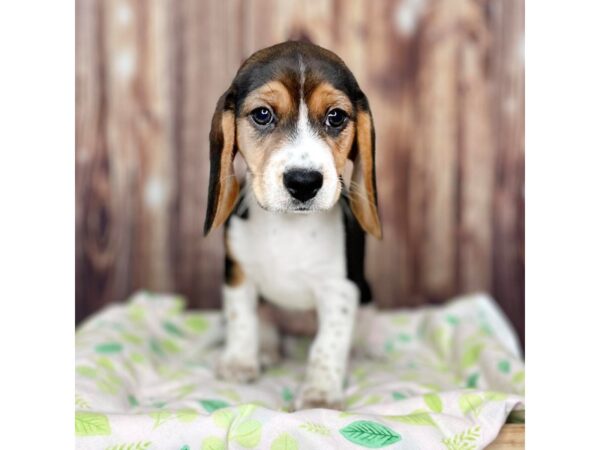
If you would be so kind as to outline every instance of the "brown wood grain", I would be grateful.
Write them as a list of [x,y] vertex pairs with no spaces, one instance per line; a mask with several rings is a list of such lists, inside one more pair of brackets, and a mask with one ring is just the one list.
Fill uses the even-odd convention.
[[487,448],[491,450],[521,450],[525,449],[525,424],[507,424],[502,427],[498,436]]
[[377,136],[378,186],[384,241],[368,243],[367,270],[378,304],[384,307],[413,306],[476,290],[491,291],[524,338],[523,187],[523,0],[384,0],[380,1],[202,0],[77,0],[76,271],[77,321],[111,301],[121,301],[135,289],[171,290],[184,294],[194,308],[219,306],[223,251],[221,230],[204,239],[202,233],[208,175],[208,134],[213,108],[243,59],[258,49],[289,39],[308,39],[336,52],[346,61],[370,99]]

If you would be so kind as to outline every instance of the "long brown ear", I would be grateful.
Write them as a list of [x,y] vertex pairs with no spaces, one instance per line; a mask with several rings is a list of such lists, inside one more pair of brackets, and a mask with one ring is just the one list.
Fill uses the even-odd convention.
[[207,208],[204,229],[205,235],[225,222],[233,210],[239,193],[239,185],[234,172],[233,160],[237,150],[235,135],[235,117],[233,99],[229,89],[218,101],[213,118],[209,137],[210,143],[210,171]]
[[356,120],[356,129],[353,153],[353,166],[352,181],[350,187],[350,205],[354,215],[364,230],[378,239],[382,239],[382,230],[378,214],[375,165],[375,135],[372,118],[367,99],[364,96],[358,108]]

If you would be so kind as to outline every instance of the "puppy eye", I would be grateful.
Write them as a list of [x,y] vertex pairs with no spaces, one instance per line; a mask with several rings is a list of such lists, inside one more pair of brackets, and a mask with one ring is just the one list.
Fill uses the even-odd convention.
[[253,120],[256,124],[261,126],[265,126],[269,124],[273,121],[273,114],[268,108],[264,107],[260,107],[255,109],[251,112],[251,116]]
[[325,125],[332,128],[338,128],[342,126],[346,121],[347,115],[343,110],[336,108],[329,111],[326,118]]

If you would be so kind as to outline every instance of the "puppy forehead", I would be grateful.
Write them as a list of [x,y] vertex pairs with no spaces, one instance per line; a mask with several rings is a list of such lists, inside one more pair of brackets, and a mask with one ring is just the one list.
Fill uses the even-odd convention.
[[299,109],[300,95],[307,106],[311,116],[322,116],[332,107],[341,108],[349,114],[353,113],[353,106],[348,96],[342,91],[333,87],[330,82],[323,80],[313,80],[306,86],[301,85],[299,89],[290,88],[290,83],[286,83],[281,80],[270,81],[250,92],[243,102],[241,109],[241,115],[247,114],[254,109],[266,104],[274,107],[276,112],[286,114]]
[[[300,102],[300,95],[304,97],[305,103],[309,103],[314,94],[319,95],[328,94],[335,90],[338,98],[346,97],[348,105],[360,96],[360,90],[352,74],[339,57],[333,53],[314,45],[300,42],[287,42],[258,51],[245,61],[238,72],[234,80],[233,85],[237,94],[237,108],[238,112],[252,94],[256,98],[256,92],[264,93],[275,83],[278,87],[282,87],[287,91],[289,98],[297,108]],[[328,95],[327,99],[334,100],[333,95]],[[326,85],[328,89],[318,88],[322,85]]]

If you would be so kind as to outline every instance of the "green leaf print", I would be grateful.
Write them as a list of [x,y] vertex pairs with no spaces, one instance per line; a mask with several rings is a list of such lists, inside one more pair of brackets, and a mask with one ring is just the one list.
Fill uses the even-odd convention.
[[518,384],[524,383],[525,379],[525,372],[521,370],[521,371],[518,372],[514,374],[512,381],[513,383]]
[[331,434],[330,430],[325,426],[324,425],[312,422],[307,422],[300,425],[300,428],[310,432],[312,433],[319,434],[325,436],[330,436]]
[[459,401],[459,406],[464,415],[471,413],[475,416],[479,415],[481,411],[482,407],[485,402],[482,396],[478,393],[467,393],[460,396]]
[[477,372],[476,372],[472,374],[467,378],[466,385],[469,388],[476,388],[478,383],[478,381],[480,374]]
[[293,393],[289,387],[285,387],[282,392],[282,399],[286,402],[288,403],[292,401],[294,397]]
[[498,366],[497,367],[500,372],[506,374],[510,373],[511,367],[510,362],[507,360],[501,360],[498,364]]
[[82,397],[78,394],[75,394],[75,404],[78,408],[83,409],[89,409],[90,407],[89,403]]
[[437,426],[436,422],[432,418],[430,414],[426,411],[421,410],[417,410],[407,415],[390,416],[386,417],[390,420],[401,422],[406,424],[424,426]]
[[215,392],[230,400],[234,402],[240,403],[241,399],[239,395],[235,390],[225,388],[227,389],[219,389]]
[[130,319],[135,322],[140,322],[144,320],[145,315],[145,311],[142,306],[141,306],[137,304],[133,304],[128,307],[128,314]]
[[237,425],[232,432],[232,439],[244,448],[253,448],[260,442],[262,425],[259,421],[252,419],[241,422]]
[[210,436],[205,439],[202,444],[201,450],[225,450],[225,443],[222,439],[218,437]]
[[116,370],[115,366],[114,365],[108,357],[103,356],[96,359],[97,363],[99,367],[105,369],[105,371],[110,372],[115,372]]
[[355,393],[355,394],[348,396],[345,401],[346,406],[349,408],[353,406],[359,402],[363,398],[364,394],[360,393]]
[[226,409],[222,409],[214,412],[211,416],[213,420],[218,427],[224,428],[228,428],[234,419],[235,416],[232,410]]
[[142,364],[145,362],[145,358],[143,354],[137,352],[130,354],[131,361],[132,361],[137,364]]
[[136,442],[117,444],[113,445],[106,448],[106,450],[146,450],[150,447],[151,443],[150,441],[140,441]]
[[437,394],[433,393],[429,393],[424,395],[424,400],[426,404],[430,409],[433,412],[437,413],[441,413],[443,409],[443,406],[441,398]]
[[396,325],[400,325],[401,326],[406,325],[410,323],[410,319],[411,318],[406,315],[398,315],[391,318],[392,323]]
[[110,354],[117,353],[121,352],[123,347],[122,344],[115,342],[109,342],[107,343],[99,344],[95,347],[95,351],[98,353],[103,354]]
[[394,391],[396,392],[392,392],[392,397],[396,400],[402,400],[407,398],[408,397],[404,394],[400,392]]
[[397,335],[397,339],[401,342],[406,343],[410,342],[412,338],[411,337],[409,334],[405,333],[400,333]]
[[484,393],[484,400],[491,401],[502,401],[506,399],[508,394],[501,392],[492,391],[488,391]]
[[121,384],[121,380],[114,376],[110,376],[108,375],[103,379],[97,380],[96,384],[99,390],[105,393],[110,395],[114,395],[119,392],[119,388]]
[[449,438],[442,439],[442,443],[445,445],[448,450],[475,450],[478,448],[477,441],[480,436],[480,426],[475,426],[464,431]]
[[134,345],[142,345],[144,341],[143,340],[143,339],[138,336],[131,333],[125,332],[121,332],[121,336],[123,340]]
[[256,405],[254,404],[249,403],[247,404],[241,405],[236,409],[239,413],[238,420],[241,420],[246,418],[250,416],[256,409]]
[[77,411],[75,414],[75,432],[77,436],[94,436],[111,435],[111,427],[107,416],[99,413]]
[[298,444],[296,439],[288,433],[283,433],[277,437],[273,442],[271,446],[271,450],[298,450]]
[[95,369],[91,367],[85,366],[77,366],[76,369],[77,374],[87,378],[94,378],[98,375]]
[[203,407],[208,413],[211,413],[219,409],[225,408],[231,405],[221,400],[210,399],[206,399],[204,400],[200,400],[200,403]]
[[458,324],[460,321],[457,316],[451,315],[450,314],[446,316],[446,322],[451,325],[454,326],[458,325]]
[[483,343],[476,343],[469,346],[462,356],[461,365],[462,369],[466,369],[472,366],[478,362],[480,357],[481,352],[483,349]]
[[171,412],[167,411],[157,411],[149,414],[152,419],[153,417],[154,421],[153,429],[155,429],[162,425],[168,421],[174,418],[174,416]]
[[205,317],[199,314],[190,313],[184,322],[184,326],[191,331],[196,334],[200,334],[206,331],[208,327],[208,322]]
[[194,421],[199,415],[200,414],[196,411],[192,409],[184,409],[176,412],[176,416],[179,421],[185,423]]
[[171,353],[179,353],[181,350],[179,346],[176,342],[171,339],[164,339],[162,342],[162,347],[166,352]]
[[441,327],[434,330],[430,335],[430,339],[437,353],[442,356],[446,356],[450,349],[451,343],[449,331]]
[[162,348],[160,343],[155,338],[151,338],[149,344],[152,351],[154,353],[158,356],[164,356],[164,352]]
[[382,399],[380,395],[374,394],[372,394],[367,398],[362,406],[367,406],[380,403]]
[[169,321],[164,321],[163,324],[163,329],[170,334],[177,337],[185,337],[185,333],[176,325],[173,322]]
[[128,398],[128,402],[130,406],[131,407],[135,407],[139,406],[139,403],[137,399],[134,395],[130,394],[129,394],[127,398]]
[[364,381],[367,378],[368,374],[368,370],[365,368],[360,366],[356,368],[352,371],[352,376],[355,377],[358,382]]
[[177,399],[181,399],[186,397],[190,394],[195,391],[197,385],[193,384],[186,384],[188,385],[184,385],[177,389]]
[[361,421],[356,421],[339,430],[339,431],[346,439],[355,444],[369,448],[381,448],[392,444],[401,440],[401,436],[389,428],[381,424],[372,421],[360,420]]
[[186,304],[186,299],[182,296],[176,296],[171,299],[173,304],[172,305],[167,312],[168,316],[174,316],[178,315],[184,311]]

